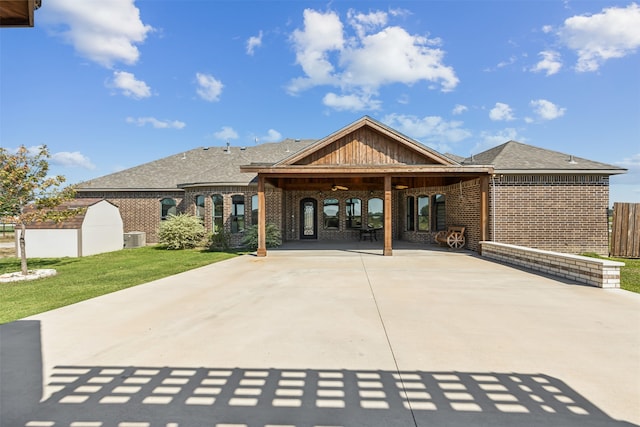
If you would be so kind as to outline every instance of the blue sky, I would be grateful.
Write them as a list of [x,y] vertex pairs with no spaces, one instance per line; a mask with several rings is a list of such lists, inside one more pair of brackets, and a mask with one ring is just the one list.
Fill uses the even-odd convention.
[[322,138],[366,114],[439,151],[469,156],[510,140],[517,141],[627,168],[628,174],[612,177],[610,202],[640,202],[640,4],[627,1],[538,0],[534,1],[335,1],[43,0],[32,29],[0,29],[0,146],[8,148],[46,144],[52,154],[52,172],[66,176],[69,184],[97,177],[200,146],[236,145],[247,146],[289,138]]

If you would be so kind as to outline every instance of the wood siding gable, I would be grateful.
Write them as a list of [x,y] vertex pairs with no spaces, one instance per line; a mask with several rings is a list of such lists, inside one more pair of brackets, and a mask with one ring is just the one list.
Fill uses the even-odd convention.
[[456,162],[404,136],[369,118],[366,117],[323,139],[277,164],[279,166],[289,165],[294,166],[369,166],[392,165],[458,165]]

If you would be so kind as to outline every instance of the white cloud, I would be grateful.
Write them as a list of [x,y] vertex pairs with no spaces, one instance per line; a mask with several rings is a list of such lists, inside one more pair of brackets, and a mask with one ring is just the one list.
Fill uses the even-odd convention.
[[217,80],[214,76],[206,74],[200,73],[196,73],[196,76],[198,87],[196,91],[199,96],[203,99],[207,101],[214,102],[218,101],[221,94],[224,86],[221,81]]
[[640,46],[640,7],[634,2],[624,8],[618,7],[604,8],[601,13],[590,15],[584,15],[574,16],[565,20],[558,33],[561,41],[569,48],[575,51],[579,57],[575,69],[580,72],[596,71],[608,60],[614,58],[621,58],[635,52]]
[[236,131],[231,127],[227,126],[223,126],[221,130],[217,132],[216,131],[213,135],[216,139],[223,140],[238,139],[238,135]]
[[533,109],[535,114],[542,120],[553,120],[558,118],[564,115],[566,111],[566,108],[562,108],[547,100],[543,99],[533,100],[529,103]]
[[281,133],[273,129],[269,129],[267,132],[267,135],[261,138],[264,141],[270,142],[274,142],[281,141],[282,137]]
[[256,48],[260,47],[262,45],[262,41],[263,33],[261,30],[258,35],[259,36],[251,36],[247,41],[247,45],[246,52],[247,54],[252,56],[254,53]]
[[140,54],[137,45],[142,43],[153,28],[143,23],[140,18],[140,11],[134,4],[134,0],[111,0],[107,1],[99,0],[47,0],[42,10],[44,21],[65,28],[61,35],[80,55],[109,68],[116,62],[120,62],[131,65],[138,61]]
[[543,51],[538,54],[543,57],[535,66],[531,68],[531,71],[536,72],[540,72],[545,71],[547,76],[555,74],[559,71],[562,66],[562,62],[560,60],[560,54],[555,51],[547,50],[549,51]]
[[159,120],[153,117],[141,117],[137,118],[127,117],[126,120],[127,123],[135,124],[139,126],[144,126],[147,124],[151,124],[154,128],[159,129],[183,129],[186,125],[184,122],[176,120]]
[[78,167],[92,170],[96,168],[89,158],[77,151],[73,152],[61,152],[53,153],[50,160],[52,164],[65,167]]
[[411,115],[389,114],[381,120],[389,126],[415,139],[424,140],[429,142],[444,143],[457,143],[471,136],[471,132],[462,127],[463,122],[459,121],[445,121],[442,117],[436,116],[426,116],[421,118]]
[[290,94],[297,94],[302,91],[316,86],[328,86],[339,88],[341,93],[328,93],[323,100],[325,104],[342,110],[377,109],[381,104],[373,99],[381,86],[397,83],[411,85],[421,81],[426,81],[446,92],[454,89],[459,81],[452,67],[443,64],[444,52],[437,47],[442,43],[439,39],[431,39],[425,36],[410,34],[401,27],[387,25],[390,14],[378,11],[365,14],[350,10],[347,15],[347,22],[353,30],[349,35],[339,16],[331,11],[325,13],[306,8],[304,15],[304,27],[292,32],[291,39],[296,55],[296,63],[301,66],[304,76],[293,79],[287,88]]
[[304,12],[304,30],[295,29],[291,36],[296,54],[296,63],[301,66],[306,76],[293,80],[289,86],[289,92],[293,94],[317,85],[333,84],[338,82],[332,75],[334,68],[329,59],[329,52],[342,50],[344,45],[343,32],[343,25],[337,14],[333,12],[322,13],[307,8]]
[[381,101],[372,99],[371,96],[354,94],[340,95],[330,92],[323,97],[323,104],[338,111],[352,111],[354,112],[366,110],[379,110],[381,105]]
[[467,111],[468,111],[468,107],[464,105],[458,104],[456,105],[455,105],[452,111],[452,114],[457,115],[459,115]]
[[388,18],[387,13],[380,11],[372,12],[365,14],[357,12],[353,9],[350,9],[347,14],[347,18],[349,23],[355,30],[357,34],[360,38],[364,37],[366,33],[370,32],[382,27],[387,24]]
[[113,79],[110,83],[111,87],[121,90],[123,95],[131,98],[138,99],[146,98],[151,96],[151,88],[143,81],[136,79],[134,74],[122,71],[114,71],[113,75]]
[[489,115],[490,119],[494,121],[511,121],[515,119],[513,115],[513,111],[509,105],[501,102],[497,102],[494,107],[490,110]]
[[481,132],[480,137],[481,141],[472,148],[471,153],[477,154],[494,147],[512,140],[517,140],[524,143],[526,139],[518,137],[517,130],[513,128],[505,128],[494,133],[492,132]]

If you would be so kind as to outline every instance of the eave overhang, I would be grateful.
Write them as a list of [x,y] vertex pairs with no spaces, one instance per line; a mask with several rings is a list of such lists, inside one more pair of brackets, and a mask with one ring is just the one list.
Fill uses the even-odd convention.
[[0,27],[34,27],[34,10],[38,9],[41,4],[41,0],[0,0]]
[[185,191],[181,188],[176,187],[170,188],[113,188],[76,188],[75,191],[78,192],[140,192],[146,192],[144,193],[153,192],[180,192]]
[[485,165],[463,166],[441,165],[396,165],[362,166],[309,165],[276,165],[272,166],[260,165],[246,165],[240,167],[241,172],[261,174],[268,177],[291,178],[312,176],[319,177],[342,177],[363,176],[372,177],[389,175],[396,176],[410,175],[415,176],[421,176],[430,175],[434,176],[483,175],[489,175],[494,173],[494,167]]
[[627,169],[495,169],[494,173],[498,175],[500,174],[507,175],[608,175],[618,175],[627,173]]

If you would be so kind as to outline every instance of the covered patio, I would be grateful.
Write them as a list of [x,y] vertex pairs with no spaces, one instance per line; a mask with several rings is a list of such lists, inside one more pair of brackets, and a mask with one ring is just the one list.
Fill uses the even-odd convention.
[[[353,199],[366,200],[372,198],[381,199],[382,213],[380,227],[384,256],[393,255],[393,241],[402,239],[403,231],[412,231],[413,224],[407,225],[409,215],[420,216],[415,207],[406,208],[406,196],[451,191],[460,187],[460,198],[452,208],[460,212],[447,212],[447,222],[460,221],[474,221],[465,225],[473,231],[475,242],[488,238],[489,198],[489,182],[494,167],[482,165],[461,165],[454,160],[430,149],[365,116],[360,120],[275,164],[254,163],[240,167],[242,172],[256,174],[258,201],[258,223],[259,237],[258,256],[266,256],[265,231],[268,213],[267,189],[281,191],[285,202],[283,214],[287,229],[300,230],[299,234],[293,233],[293,240],[318,239],[318,202],[329,194],[335,196],[336,205],[340,210]],[[331,227],[343,232],[359,228],[350,225]],[[462,187],[471,184],[477,188],[463,196]],[[366,229],[370,226],[362,220],[358,227]],[[323,238],[337,237],[337,233],[327,234]]]

